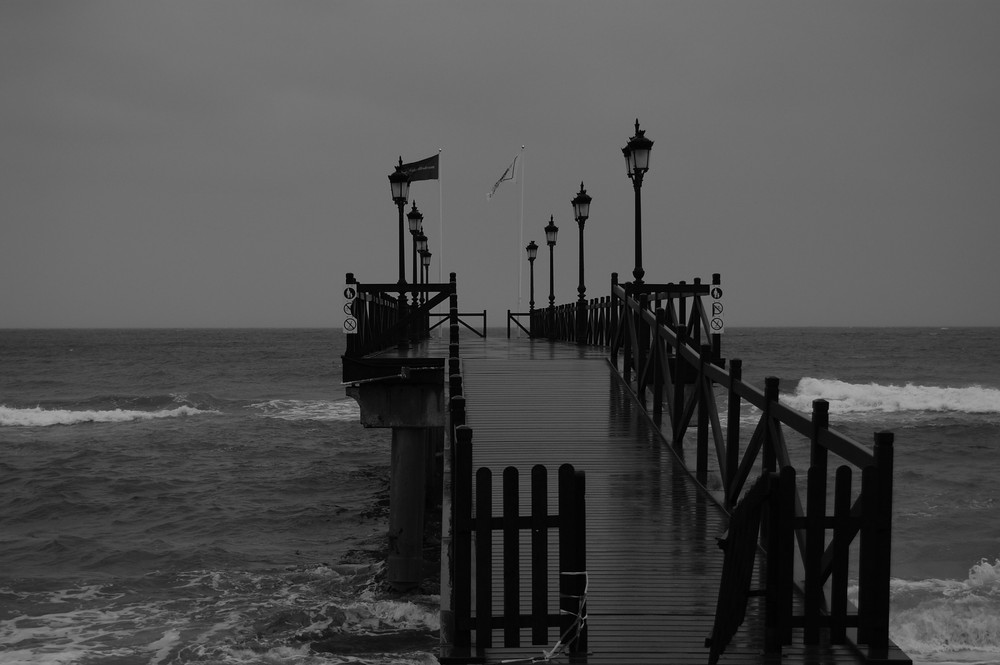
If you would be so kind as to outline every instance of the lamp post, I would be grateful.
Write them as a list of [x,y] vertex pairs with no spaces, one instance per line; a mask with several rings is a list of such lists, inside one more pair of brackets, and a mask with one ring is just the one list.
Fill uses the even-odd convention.
[[[421,236],[423,239],[423,249],[419,250],[421,261],[422,284],[426,286],[429,281],[429,268],[431,261],[431,252],[426,247],[426,236]],[[429,321],[429,312],[425,311],[422,318],[422,333],[425,338],[430,338],[429,330],[430,326]],[[425,289],[421,294],[422,300],[425,305],[430,296]]]
[[[401,285],[405,284],[404,232],[403,209],[408,197],[409,184],[409,179],[407,175],[401,171],[402,163],[400,156],[399,164],[396,168],[395,172],[388,176],[390,183],[393,202],[397,205],[398,210],[399,228],[399,274],[398,283]],[[401,299],[405,297],[401,292]]]
[[[399,298],[397,302],[397,313],[398,321],[402,321],[405,315],[407,303],[406,294],[403,289],[406,283],[405,279],[404,228],[404,216],[403,209],[408,198],[409,182],[409,176],[401,170],[402,164],[401,156],[394,172],[388,176],[390,183],[392,198],[398,209],[399,243],[398,257],[399,269],[398,284],[400,288]],[[401,331],[401,335],[398,346],[404,349],[407,345],[406,334]]]
[[[425,252],[427,252],[428,242],[427,236],[422,233],[422,230],[415,238],[416,254],[420,256],[421,270],[420,269],[421,277],[423,274],[423,257]],[[422,293],[422,301],[426,299],[426,293]]]
[[533,265],[537,256],[538,246],[533,240],[526,247],[527,256],[529,263],[530,284],[529,293],[529,336],[534,336],[534,295],[534,269]]
[[[423,270],[423,278],[422,282],[425,286],[429,281],[429,269],[431,262],[432,253],[426,247],[420,252],[421,258],[421,262]],[[426,302],[428,294],[427,294],[426,290],[423,295],[423,300]],[[426,245],[426,235],[424,241]]]
[[574,210],[574,215],[579,227],[579,279],[576,324],[576,338],[578,346],[586,343],[586,337],[587,317],[585,293],[586,291],[584,275],[584,225],[589,216],[589,210],[592,199],[587,193],[582,182],[580,190],[571,202]]
[[550,220],[548,224],[544,229],[546,236],[546,241],[549,247],[550,255],[550,286],[548,316],[548,335],[551,339],[554,333],[554,321],[555,311],[554,304],[555,300],[554,295],[554,247],[556,243],[558,228],[554,223],[554,217],[550,214]]
[[414,201],[410,212],[406,214],[409,230],[413,239],[412,264],[412,279],[415,286],[418,282],[417,263],[417,237],[422,231],[422,226],[423,216],[418,210]]
[[649,169],[649,158],[653,142],[645,137],[645,131],[640,129],[638,118],[635,122],[635,135],[630,138],[627,144],[622,150],[626,163],[628,177],[632,180],[635,194],[635,266],[633,273],[636,284],[642,284],[644,273],[642,266],[641,215],[641,188],[644,174]]

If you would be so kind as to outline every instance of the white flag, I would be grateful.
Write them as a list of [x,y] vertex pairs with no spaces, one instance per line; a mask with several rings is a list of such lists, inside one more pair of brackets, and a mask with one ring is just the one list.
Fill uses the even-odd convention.
[[487,200],[490,200],[502,182],[515,179],[515,170],[517,159],[517,155],[512,162],[492,187],[490,191],[487,194]]

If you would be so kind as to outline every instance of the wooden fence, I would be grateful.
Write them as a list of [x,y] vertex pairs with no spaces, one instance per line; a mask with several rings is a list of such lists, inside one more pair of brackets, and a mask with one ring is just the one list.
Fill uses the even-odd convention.
[[[531,645],[550,645],[550,628],[558,628],[560,636],[555,645],[572,653],[587,651],[585,600],[586,587],[585,490],[584,474],[564,463],[558,471],[558,514],[550,514],[548,503],[548,472],[544,466],[536,465],[531,469],[530,488],[531,503],[529,513],[521,515],[519,471],[514,467],[507,467],[503,473],[501,515],[494,516],[492,471],[484,467],[475,472],[475,492],[473,501],[472,430],[462,425],[456,429],[453,532],[455,553],[454,594],[455,626],[454,645],[460,647],[473,646],[471,632],[475,631],[475,648],[479,650],[493,647],[493,631],[503,630],[503,647],[520,647],[522,629],[531,629]],[[551,612],[549,581],[552,570],[549,554],[549,532],[552,528],[558,531],[559,612]],[[496,615],[493,597],[495,564],[493,534],[501,531],[502,589],[502,610]],[[530,610],[521,606],[521,581],[522,557],[530,562]],[[522,531],[530,532],[530,553],[524,558],[521,551]]]
[[[832,642],[850,641],[863,646],[871,659],[883,659],[899,653],[888,637],[893,458],[893,434],[878,431],[870,448],[829,427],[829,403],[817,399],[809,416],[780,403],[778,378],[766,377],[762,391],[742,381],[742,360],[723,361],[720,334],[711,332],[709,312],[703,300],[721,279],[714,274],[711,286],[700,282],[671,284],[619,284],[614,274],[611,297],[591,301],[587,311],[586,343],[608,348],[610,362],[701,485],[708,487],[714,469],[723,506],[733,512],[753,474],[780,474],[781,514],[766,519],[753,548],[741,547],[742,556],[752,556],[757,545],[767,552],[769,578],[767,582],[768,624],[774,632],[767,645],[775,651],[792,641],[792,628],[801,628],[803,643],[816,644],[824,630]],[[573,341],[575,303],[538,312],[540,329],[553,338]],[[804,493],[797,483],[786,433],[803,438],[809,453]],[[857,608],[847,601],[846,579],[850,573],[858,583]],[[801,614],[792,612],[792,588],[803,598]],[[752,428],[744,425],[744,408],[760,414]],[[828,510],[828,488],[835,487],[833,513]],[[859,488],[851,487],[853,474],[863,478]],[[690,460],[691,438],[695,460]],[[768,532],[769,520],[776,525]]]

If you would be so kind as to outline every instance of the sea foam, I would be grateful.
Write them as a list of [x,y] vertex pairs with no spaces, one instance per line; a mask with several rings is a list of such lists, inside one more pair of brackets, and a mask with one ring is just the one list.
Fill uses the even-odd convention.
[[917,581],[893,580],[891,594],[892,612],[890,634],[903,650],[915,656],[933,661],[996,662],[1000,659],[1000,557],[993,562],[984,559],[970,569],[968,578],[964,581],[931,579]]
[[358,421],[360,417],[360,410],[358,404],[352,399],[345,399],[333,401],[315,400],[282,400],[278,399],[251,404],[249,408],[256,409],[265,417],[293,421]]
[[806,412],[811,410],[813,400],[824,399],[830,402],[831,412],[840,413],[903,412],[908,411],[937,412],[955,412],[979,414],[1000,413],[1000,389],[979,386],[955,387],[923,386],[910,383],[900,385],[869,383],[865,384],[851,383],[833,379],[824,379],[805,377],[800,380],[793,395],[782,396],[781,401],[791,407]]
[[58,425],[73,425],[85,423],[115,423],[210,414],[219,412],[198,409],[188,406],[181,406],[176,408],[150,411],[115,409],[111,410],[79,410],[31,408],[12,408],[0,405],[0,426],[35,427],[44,427]]

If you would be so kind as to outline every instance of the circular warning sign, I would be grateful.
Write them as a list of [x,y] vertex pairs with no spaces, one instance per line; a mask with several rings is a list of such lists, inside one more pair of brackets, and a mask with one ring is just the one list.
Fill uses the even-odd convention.
[[344,333],[352,333],[356,332],[357,326],[357,319],[354,317],[348,317],[344,319],[343,328]]

